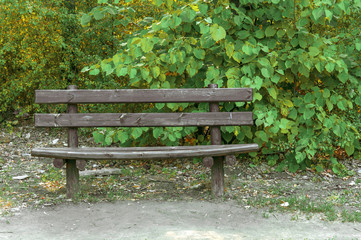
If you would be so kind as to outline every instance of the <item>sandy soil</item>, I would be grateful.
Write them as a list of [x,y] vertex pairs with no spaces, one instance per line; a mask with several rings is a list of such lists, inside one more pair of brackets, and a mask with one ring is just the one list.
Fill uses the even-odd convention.
[[68,203],[53,207],[45,207],[35,210],[25,209],[14,216],[0,217],[0,239],[24,239],[28,240],[35,239],[117,239],[165,239],[169,240],[198,239],[226,240],[257,239],[361,239],[361,223],[324,222],[314,217],[310,220],[302,219],[291,221],[291,215],[283,214],[275,214],[265,218],[260,211],[246,209],[231,201],[216,203],[197,201],[187,202],[183,201],[177,202],[163,202],[151,201],[129,202],[124,201],[115,203],[79,204]]

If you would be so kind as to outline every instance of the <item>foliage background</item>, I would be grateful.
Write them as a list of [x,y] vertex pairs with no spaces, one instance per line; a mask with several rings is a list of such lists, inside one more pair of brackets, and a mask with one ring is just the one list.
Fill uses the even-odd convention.
[[[360,158],[360,125],[361,85],[360,51],[361,47],[360,16],[361,0],[296,0],[292,1],[278,0],[263,1],[259,0],[177,1],[170,0],[138,1],[83,1],[74,6],[64,6],[65,2],[19,1],[2,1],[1,21],[3,26],[1,36],[1,113],[22,106],[28,111],[35,111],[31,92],[38,88],[65,88],[69,83],[76,84],[81,88],[152,88],[205,87],[210,83],[216,83],[221,87],[254,87],[254,103],[249,105],[224,103],[221,110],[228,111],[253,110],[255,121],[255,127],[228,127],[222,128],[224,142],[257,142],[262,148],[262,155],[250,154],[254,159],[263,158],[271,165],[278,164],[280,170],[287,168],[291,171],[311,167],[319,171],[331,167],[335,173],[343,174],[344,170],[338,159],[350,156]],[[207,144],[207,137],[202,130],[195,128],[140,128],[136,129],[101,129],[94,133],[95,140],[105,145],[119,142],[123,145],[159,143],[164,144]],[[207,104],[156,104],[142,107],[129,106],[124,110],[161,111],[207,111]],[[94,108],[88,105],[84,110],[90,111]]]
[[[81,16],[86,12],[90,11],[97,6],[97,0],[70,1],[66,0],[1,0],[0,5],[0,103],[0,122],[10,117],[14,110],[24,113],[37,111],[42,106],[34,105],[34,89],[64,89],[71,84],[77,85],[81,88],[119,88],[125,84],[127,80],[116,76],[108,76],[102,75],[92,76],[80,72],[86,66],[94,64],[116,53],[116,47],[123,38],[139,27],[131,22],[120,21],[125,17],[116,11],[104,15],[112,15],[99,21],[87,28],[83,28],[80,23]],[[151,15],[158,16],[161,11],[149,3],[135,0],[133,4],[134,9],[128,16],[132,19],[139,20],[142,16]],[[92,106],[82,106],[88,110],[92,110]],[[49,111],[55,111],[55,105]],[[118,5],[125,4],[121,0]]]

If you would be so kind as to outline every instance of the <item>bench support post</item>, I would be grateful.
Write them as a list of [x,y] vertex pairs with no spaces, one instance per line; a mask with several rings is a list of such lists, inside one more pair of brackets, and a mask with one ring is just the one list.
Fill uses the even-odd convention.
[[[79,170],[76,165],[76,160],[71,160],[67,159],[66,162],[66,180],[67,196],[68,198],[72,198],[79,190]],[[78,146],[78,129],[76,128],[68,128],[68,147],[71,148],[77,148]],[[68,113],[76,113],[78,112],[77,105],[75,104],[68,104]],[[73,85],[69,85],[71,86],[68,86],[68,90],[73,90],[77,89],[77,86]]]
[[[224,158],[222,157],[214,157],[214,162],[211,168],[211,172],[212,176],[211,175],[212,187],[212,194],[216,197],[218,197],[223,196],[224,192]],[[221,143],[221,134],[220,127],[216,126],[215,127],[211,127],[210,133],[211,137],[211,144],[214,145],[220,145]],[[219,112],[219,104],[216,102],[210,102],[209,105],[210,112]],[[209,83],[208,88],[218,88],[218,84],[210,84]]]

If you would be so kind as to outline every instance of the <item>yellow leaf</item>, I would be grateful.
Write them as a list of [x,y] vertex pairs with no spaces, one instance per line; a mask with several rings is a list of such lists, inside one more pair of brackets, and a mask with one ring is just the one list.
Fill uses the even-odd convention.
[[293,107],[294,106],[292,102],[289,100],[284,100],[283,104],[288,107]]
[[194,10],[194,11],[199,12],[199,9],[197,5],[195,4],[193,4],[189,6]]

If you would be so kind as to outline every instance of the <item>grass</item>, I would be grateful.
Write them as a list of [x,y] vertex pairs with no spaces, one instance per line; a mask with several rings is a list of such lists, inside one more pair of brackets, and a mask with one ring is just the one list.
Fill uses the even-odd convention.
[[[325,220],[331,221],[340,220],[344,222],[361,222],[361,215],[360,208],[361,196],[353,191],[349,190],[345,190],[338,195],[333,192],[327,197],[322,199],[320,198],[313,199],[307,196],[307,194],[296,194],[289,196],[282,196],[283,192],[289,190],[286,188],[273,186],[268,191],[277,197],[262,196],[261,194],[253,198],[248,199],[247,204],[253,207],[266,209],[266,212],[262,215],[266,218],[269,218],[269,213],[274,212],[283,212],[300,213],[304,214],[307,218],[311,218],[313,214],[321,214]],[[299,215],[295,215],[293,220],[297,220]],[[348,205],[349,210],[344,209],[345,205]]]

